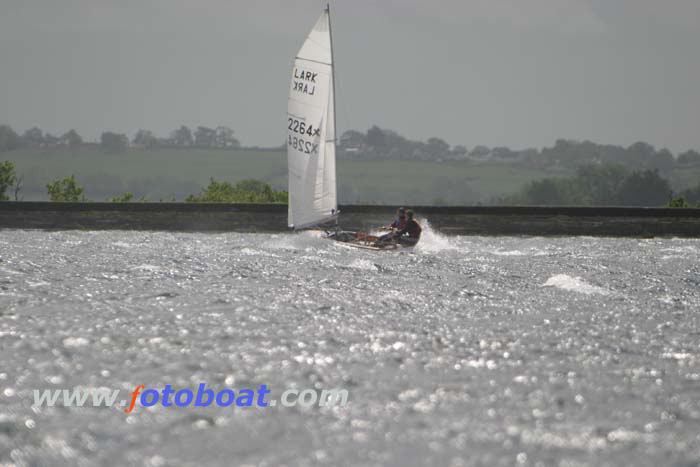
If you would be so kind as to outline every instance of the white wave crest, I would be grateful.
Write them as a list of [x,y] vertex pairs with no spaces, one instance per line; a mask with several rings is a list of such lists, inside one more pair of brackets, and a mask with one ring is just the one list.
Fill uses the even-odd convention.
[[549,278],[543,285],[546,287],[555,287],[564,290],[576,292],[589,295],[597,294],[602,295],[609,295],[609,291],[597,286],[592,285],[584,281],[579,277],[574,277],[564,274],[558,274]]
[[366,270],[371,271],[377,271],[378,269],[376,265],[370,261],[366,259],[356,259],[347,266],[354,269]]
[[526,255],[526,253],[522,251],[518,250],[514,250],[506,251],[499,249],[494,251],[491,253],[497,256],[522,256]]

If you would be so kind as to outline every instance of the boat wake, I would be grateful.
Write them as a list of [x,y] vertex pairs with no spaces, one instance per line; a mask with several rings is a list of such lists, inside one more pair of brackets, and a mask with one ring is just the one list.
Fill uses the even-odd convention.
[[432,254],[444,251],[457,249],[457,246],[453,244],[451,240],[446,236],[433,229],[428,219],[423,219],[421,223],[422,231],[420,240],[414,250],[420,253],[425,253]]
[[264,242],[262,246],[272,249],[281,250],[297,250],[322,249],[328,247],[329,242],[321,237],[316,231],[301,231],[289,234],[280,234],[272,235],[272,238],[268,241]]

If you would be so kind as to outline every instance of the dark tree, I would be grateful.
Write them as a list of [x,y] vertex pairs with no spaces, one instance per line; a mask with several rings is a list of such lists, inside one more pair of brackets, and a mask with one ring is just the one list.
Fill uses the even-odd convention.
[[62,135],[60,139],[61,144],[64,144],[69,146],[74,147],[81,145],[83,141],[82,137],[73,129]]
[[367,144],[375,148],[380,148],[384,147],[385,143],[385,134],[380,128],[375,125],[370,128],[367,132],[367,136],[366,138]]
[[659,175],[658,170],[646,170],[641,172],[635,171],[625,178],[620,187],[617,198],[620,204],[626,206],[661,206],[666,204],[670,199],[672,195],[672,191],[668,182]]
[[527,196],[526,203],[534,205],[564,205],[568,203],[565,194],[561,191],[561,186],[556,179],[547,178],[539,181],[532,182],[526,189],[526,194]]
[[486,157],[490,154],[491,150],[488,147],[480,145],[475,147],[474,147],[470,154],[475,157],[482,158]]
[[453,155],[459,158],[463,158],[467,153],[468,151],[466,147],[462,145],[457,145],[453,147],[452,151]]
[[343,148],[361,148],[365,143],[365,137],[364,133],[358,131],[352,130],[348,130],[341,136],[340,141],[340,146]]
[[20,147],[21,143],[19,136],[13,130],[10,126],[6,125],[0,125],[0,152],[10,151],[16,149]]
[[587,165],[579,167],[577,171],[577,183],[579,183],[584,197],[580,202],[581,204],[602,205],[613,205],[617,203],[617,195],[623,182],[628,175],[628,171],[623,166],[619,165],[607,164],[609,165]]
[[238,140],[234,137],[234,131],[228,127],[222,126],[218,126],[215,131],[215,143],[216,147],[223,148],[239,148],[240,144]]
[[194,141],[192,133],[190,129],[186,126],[182,125],[179,129],[173,131],[171,137],[173,144],[179,147],[187,147],[192,146]]
[[638,167],[641,165],[648,167],[652,160],[656,152],[654,147],[648,143],[642,142],[637,142],[627,148],[626,152],[627,152],[630,162]]
[[215,143],[216,134],[216,130],[208,127],[199,126],[194,133],[194,144],[199,147],[214,147]]
[[22,141],[27,145],[32,146],[38,146],[44,143],[44,138],[42,130],[37,127],[33,127],[25,131],[22,137]]
[[549,164],[556,164],[573,168],[594,162],[599,162],[601,158],[598,145],[588,141],[581,142],[570,140],[558,139],[553,148],[543,148],[541,155],[542,161]]
[[100,142],[101,146],[105,152],[112,153],[121,153],[125,152],[128,147],[129,141],[126,135],[109,132],[102,133]]
[[669,170],[673,168],[675,164],[675,160],[671,152],[668,149],[664,148],[654,154],[647,166],[652,169],[657,169],[662,171]]
[[133,144],[140,145],[146,148],[150,149],[154,147],[158,144],[158,141],[151,131],[141,129],[137,131],[137,132],[132,140]]
[[428,152],[435,157],[443,157],[448,153],[450,149],[450,145],[443,140],[439,138],[435,137],[430,137],[427,141]]

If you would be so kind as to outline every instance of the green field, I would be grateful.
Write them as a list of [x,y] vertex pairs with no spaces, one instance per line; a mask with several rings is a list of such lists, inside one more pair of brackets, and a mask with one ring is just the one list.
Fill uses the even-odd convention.
[[[286,188],[286,152],[275,150],[157,149],[131,149],[125,154],[104,154],[98,146],[85,146],[77,148],[24,149],[1,154],[0,160],[12,160],[16,165],[18,174],[24,177],[22,195],[25,200],[47,200],[46,182],[74,174],[81,185],[85,186],[88,199],[100,201],[127,191],[154,201],[173,198],[180,200],[193,193],[198,193],[211,177],[234,182],[242,179],[253,178],[265,181],[277,188]],[[572,175],[566,172],[547,172],[494,163],[399,161],[338,159],[338,184],[340,201],[346,203],[435,204],[474,204],[517,191],[527,182],[545,177]],[[698,178],[696,173],[690,174],[685,171],[672,172],[674,187],[684,188]]]

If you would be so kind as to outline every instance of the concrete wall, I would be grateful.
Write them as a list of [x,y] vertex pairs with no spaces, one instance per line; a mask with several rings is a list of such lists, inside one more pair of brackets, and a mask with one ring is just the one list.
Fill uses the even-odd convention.
[[[262,204],[258,205],[205,203],[62,203],[40,202],[0,202],[0,228],[39,229],[120,229],[190,231],[287,232],[287,205]],[[414,207],[418,217],[428,219],[432,227],[446,234],[477,235],[576,235],[645,237],[656,236],[700,237],[700,209],[691,209],[592,207]],[[341,206],[341,227],[348,230],[365,229],[388,223],[394,214],[396,206]]]

